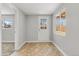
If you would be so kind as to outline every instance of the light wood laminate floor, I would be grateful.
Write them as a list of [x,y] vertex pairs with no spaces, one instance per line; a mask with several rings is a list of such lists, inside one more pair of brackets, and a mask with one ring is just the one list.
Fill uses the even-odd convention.
[[63,56],[63,55],[55,46],[55,45],[49,42],[39,42],[35,43],[26,43],[21,49],[16,52],[18,56]]
[[7,56],[11,55],[14,51],[15,44],[14,46],[15,43],[13,42],[2,42],[2,56]]

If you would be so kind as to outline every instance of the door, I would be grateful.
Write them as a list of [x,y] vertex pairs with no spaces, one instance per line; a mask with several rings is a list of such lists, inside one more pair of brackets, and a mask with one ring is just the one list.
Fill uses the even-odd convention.
[[43,42],[44,40],[44,42],[49,41],[49,16],[39,16],[39,24],[38,28],[39,26],[38,36],[38,40]]

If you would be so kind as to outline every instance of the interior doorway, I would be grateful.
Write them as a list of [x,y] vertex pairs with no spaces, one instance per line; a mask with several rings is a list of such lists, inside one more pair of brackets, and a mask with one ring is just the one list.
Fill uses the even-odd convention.
[[1,55],[4,56],[8,56],[12,54],[14,52],[15,48],[15,14],[1,14]]

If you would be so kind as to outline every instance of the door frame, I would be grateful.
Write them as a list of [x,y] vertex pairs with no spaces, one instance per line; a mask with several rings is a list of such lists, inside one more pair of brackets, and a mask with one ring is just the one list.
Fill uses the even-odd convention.
[[[0,31],[1,29],[0,36],[1,36],[0,39],[1,42],[0,43],[1,47],[0,45],[0,52],[1,50],[0,54],[2,57],[2,23],[3,19],[2,21],[2,15],[11,15],[15,17],[14,22],[14,28],[10,28],[13,29],[14,29],[14,42],[13,40],[14,44],[14,52],[15,50],[15,40],[16,42],[15,37],[15,24],[16,14],[1,14],[0,12]],[[9,42],[9,41],[8,40],[8,42]]]

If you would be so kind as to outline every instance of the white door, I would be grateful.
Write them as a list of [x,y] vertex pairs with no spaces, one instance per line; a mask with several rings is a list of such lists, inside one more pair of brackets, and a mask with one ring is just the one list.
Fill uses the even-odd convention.
[[[49,16],[39,16],[39,26],[38,26],[39,28],[38,28],[38,39],[39,41],[46,42],[46,41],[49,41]],[[43,26],[43,24],[41,25],[42,22],[43,20],[47,20],[42,23],[47,24]],[[44,28],[43,27],[45,27],[46,26],[46,29]],[[43,19],[41,20],[41,19]],[[45,22],[45,23],[44,22]],[[41,28],[42,27],[42,28]]]

